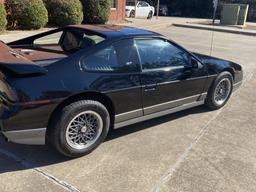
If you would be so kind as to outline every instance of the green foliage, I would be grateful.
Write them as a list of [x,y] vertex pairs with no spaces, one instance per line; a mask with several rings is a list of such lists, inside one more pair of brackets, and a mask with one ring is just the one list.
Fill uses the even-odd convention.
[[84,23],[97,24],[103,24],[107,22],[109,18],[111,11],[111,0],[82,0],[83,5],[84,9]]
[[6,13],[4,5],[1,3],[0,4],[0,31],[4,31],[6,28],[7,22],[6,17]]
[[32,29],[38,29],[45,26],[48,20],[47,11],[42,1],[43,0],[6,0],[7,17],[8,21],[8,27],[11,28]]
[[7,12],[8,28],[15,29],[19,28],[20,29],[38,29],[43,27],[47,24],[48,20],[48,14],[46,9],[42,0],[6,0],[5,4]]
[[78,0],[44,0],[44,2],[48,11],[49,17],[49,22],[51,25],[58,26],[62,26],[76,24],[81,24],[81,23],[83,19],[83,11],[81,2]]

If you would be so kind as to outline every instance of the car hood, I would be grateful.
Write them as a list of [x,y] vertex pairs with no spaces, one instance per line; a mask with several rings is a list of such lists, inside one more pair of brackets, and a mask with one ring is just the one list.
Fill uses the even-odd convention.
[[135,9],[135,6],[126,6],[126,8],[125,6],[126,10],[130,10]]
[[231,62],[223,59],[222,59],[210,56],[197,53],[192,53],[199,58],[204,64],[208,64],[213,63],[221,65]]

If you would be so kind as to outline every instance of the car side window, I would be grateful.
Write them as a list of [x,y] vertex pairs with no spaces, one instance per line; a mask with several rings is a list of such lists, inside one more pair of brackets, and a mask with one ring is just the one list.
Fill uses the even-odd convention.
[[141,6],[144,7],[148,7],[148,4],[145,2],[141,2]]
[[84,70],[94,72],[116,72],[120,73],[137,72],[141,69],[140,68],[138,56],[134,43],[135,42],[131,39],[127,40],[122,40],[102,49],[98,51],[97,51],[91,55],[82,59],[81,66]]
[[142,5],[143,7],[142,2],[139,2],[137,7],[142,7]]
[[52,45],[58,45],[61,38],[63,34],[63,31],[59,31],[61,32],[58,32],[42,37],[35,40],[34,41],[34,45],[37,46]]
[[150,7],[150,5],[149,4],[145,2],[145,7]]
[[183,67],[190,66],[190,58],[191,58],[189,54],[175,45],[163,39],[137,39],[136,41],[136,45],[139,53],[143,71],[144,70],[149,70],[162,68],[173,67]]

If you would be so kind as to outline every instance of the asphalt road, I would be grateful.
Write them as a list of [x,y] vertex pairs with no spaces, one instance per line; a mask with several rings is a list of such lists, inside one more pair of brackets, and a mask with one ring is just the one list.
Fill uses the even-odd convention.
[[[246,191],[251,192],[256,190],[256,102],[256,81],[255,77],[256,69],[255,51],[256,47],[256,38],[242,35],[228,34],[215,32],[212,56],[224,58],[240,63],[243,67],[245,72],[245,80],[243,85],[233,96],[228,104],[222,109],[218,111],[209,111],[203,107],[196,108],[113,131],[109,135],[108,139],[94,152],[87,156],[77,159],[65,159],[46,146],[25,146],[7,143],[0,139],[0,191],[34,191],[38,192],[47,191],[121,192],[167,191],[174,192],[201,192]],[[212,33],[208,31],[171,27],[161,27],[153,29],[164,34],[192,51],[209,54],[211,49],[209,44],[212,38]]]

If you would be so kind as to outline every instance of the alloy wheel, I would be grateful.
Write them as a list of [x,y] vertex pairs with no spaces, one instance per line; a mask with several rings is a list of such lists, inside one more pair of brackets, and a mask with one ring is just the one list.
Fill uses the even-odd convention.
[[82,150],[88,148],[94,144],[99,138],[103,130],[103,121],[100,115],[97,113],[93,111],[86,111],[77,115],[72,119],[67,127],[66,132],[66,140],[69,146],[75,149]]
[[231,83],[230,79],[226,78],[225,78],[221,80],[217,85],[214,92],[214,102],[219,106],[223,105],[228,99],[230,95],[231,91]]

